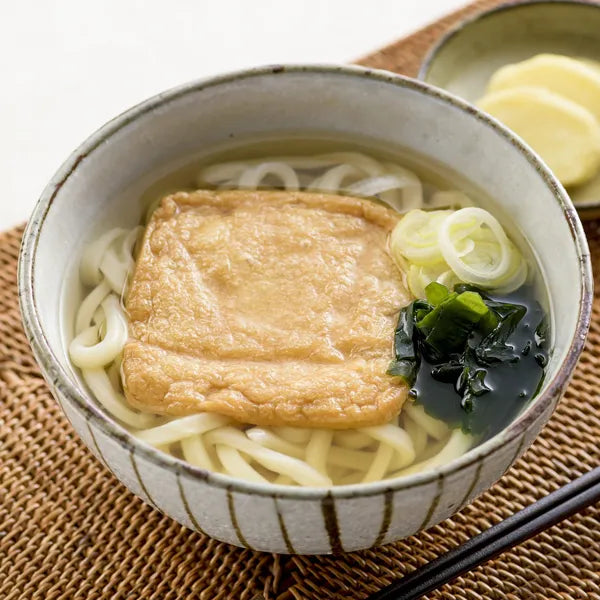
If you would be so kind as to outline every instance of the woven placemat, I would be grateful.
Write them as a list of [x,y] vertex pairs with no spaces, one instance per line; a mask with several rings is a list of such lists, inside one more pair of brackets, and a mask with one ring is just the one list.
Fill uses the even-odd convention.
[[[23,333],[17,304],[16,267],[21,228],[0,235],[0,600],[160,599],[247,600],[362,599],[390,582],[395,576],[409,571],[481,531],[600,463],[600,294],[596,295],[590,337],[569,390],[549,424],[527,454],[488,492],[451,519],[419,535],[378,549],[333,557],[281,557],[235,548],[189,531],[155,511],[127,491],[82,445],[52,398],[36,366]],[[434,593],[429,598],[483,599],[600,599],[600,507],[591,508]],[[495,0],[479,2],[360,62],[414,75],[425,51],[446,27],[469,12],[499,3]],[[600,273],[600,221],[586,224],[596,273]]]

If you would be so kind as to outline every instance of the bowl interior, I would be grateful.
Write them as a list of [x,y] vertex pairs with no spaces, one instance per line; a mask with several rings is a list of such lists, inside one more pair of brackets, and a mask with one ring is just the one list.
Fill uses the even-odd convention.
[[139,197],[141,190],[174,166],[189,161],[189,157],[215,148],[234,138],[297,135],[299,131],[323,137],[340,136],[366,138],[409,149],[459,173],[492,198],[509,216],[536,254],[546,282],[554,320],[555,344],[542,393],[558,372],[576,336],[583,297],[587,293],[585,245],[578,222],[562,189],[530,152],[502,128],[468,106],[418,82],[383,73],[336,67],[265,68],[185,86],[157,97],[125,113],[97,132],[66,162],[45,191],[26,232],[21,268],[22,300],[26,324],[44,370],[70,390],[74,403],[94,403],[68,359],[67,344],[71,337],[74,309],[78,300],[77,267],[83,246],[107,226],[131,226],[141,221],[142,207]]
[[[422,80],[445,89],[474,103],[483,96],[487,83],[494,72],[504,65],[521,61],[540,53],[554,53],[600,61],[600,5],[594,4],[561,1],[555,2],[542,1],[515,5],[508,4],[485,13],[460,25],[446,36],[430,53],[423,65],[419,76]],[[593,218],[600,216],[600,173],[592,182],[569,191],[582,216]]]

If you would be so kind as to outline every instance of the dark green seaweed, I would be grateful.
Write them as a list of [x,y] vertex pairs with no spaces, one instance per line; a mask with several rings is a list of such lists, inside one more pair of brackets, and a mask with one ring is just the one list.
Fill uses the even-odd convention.
[[491,436],[510,422],[526,402],[535,395],[543,378],[548,356],[548,319],[528,285],[504,297],[492,297],[476,287],[462,284],[455,286],[453,293],[437,283],[427,287],[427,301],[416,300],[401,311],[394,337],[394,358],[388,370],[389,374],[401,377],[412,387],[411,394],[433,416],[483,438]]

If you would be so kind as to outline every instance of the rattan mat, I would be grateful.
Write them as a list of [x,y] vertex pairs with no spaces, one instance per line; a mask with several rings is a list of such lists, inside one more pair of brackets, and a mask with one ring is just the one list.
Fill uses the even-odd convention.
[[[600,286],[598,280],[592,327],[585,351],[567,395],[535,444],[495,487],[451,519],[418,535],[382,548],[333,557],[281,557],[239,549],[189,531],[155,511],[127,491],[82,445],[52,398],[34,362],[22,329],[17,303],[16,267],[21,228],[0,235],[0,599],[72,600],[92,599],[244,599],[249,600],[362,599],[390,582],[394,576],[409,571],[486,528],[600,463]],[[582,513],[432,594],[430,598],[482,599],[600,599],[600,506]],[[469,12],[498,2],[488,0],[471,6],[360,62],[414,75],[425,51],[446,27]],[[600,220],[586,224],[596,273],[600,273]]]

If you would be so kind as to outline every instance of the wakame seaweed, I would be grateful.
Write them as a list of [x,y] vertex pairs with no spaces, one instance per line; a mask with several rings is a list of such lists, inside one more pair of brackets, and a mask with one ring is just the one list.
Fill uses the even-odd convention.
[[533,298],[533,292],[528,286],[503,298],[494,298],[474,286],[459,284],[452,291],[434,282],[426,288],[426,300],[416,300],[401,311],[394,337],[394,358],[388,370],[389,375],[402,377],[412,388],[411,392],[430,414],[475,435],[489,437],[506,425],[536,392],[542,379],[547,359],[548,320],[541,307]]

